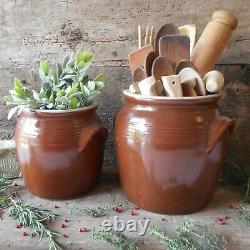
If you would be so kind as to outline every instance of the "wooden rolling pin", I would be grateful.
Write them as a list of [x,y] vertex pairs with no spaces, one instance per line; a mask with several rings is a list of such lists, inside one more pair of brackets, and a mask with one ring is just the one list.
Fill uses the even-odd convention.
[[212,16],[212,21],[209,22],[205,28],[192,53],[191,57],[191,61],[197,68],[200,74],[200,75],[204,76],[207,72],[211,70],[214,65],[222,52],[231,35],[233,30],[237,27],[238,22],[236,17],[228,11],[222,10],[215,12]]

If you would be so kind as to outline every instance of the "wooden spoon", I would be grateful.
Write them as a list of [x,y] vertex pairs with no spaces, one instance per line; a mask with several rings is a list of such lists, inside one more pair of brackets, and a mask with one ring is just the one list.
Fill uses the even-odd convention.
[[159,42],[160,38],[166,35],[180,34],[179,31],[178,27],[171,23],[166,23],[168,24],[165,24],[161,27],[156,35],[155,40],[155,52],[156,52],[158,56],[159,54]]
[[147,79],[147,76],[143,68],[144,67],[140,67],[136,69],[133,74],[132,77],[134,83],[137,82],[139,82],[145,79],[146,77]]
[[171,64],[167,58],[161,56],[157,57],[153,63],[152,68],[152,74],[158,82],[159,79],[160,81],[162,80],[161,77],[163,76],[174,75],[175,73],[173,68]]
[[185,59],[189,60],[190,58],[190,40],[188,36],[176,35],[167,35],[162,37],[161,36],[159,43],[159,52],[160,56],[164,56],[164,57],[168,58],[174,68],[178,65],[181,60]]
[[152,67],[153,63],[157,56],[157,54],[153,51],[151,52],[147,55],[144,65],[145,74],[146,73],[148,77],[152,75]]
[[191,68],[196,69],[194,70],[198,71],[194,64],[188,60],[184,59],[183,60],[182,59],[176,67],[175,70],[176,74],[180,74],[178,73],[184,68],[190,67]]

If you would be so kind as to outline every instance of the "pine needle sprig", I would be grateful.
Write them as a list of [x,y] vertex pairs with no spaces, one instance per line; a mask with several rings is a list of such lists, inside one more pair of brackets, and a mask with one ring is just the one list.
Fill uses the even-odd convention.
[[151,225],[150,230],[151,235],[155,236],[159,239],[161,243],[166,245],[171,250],[180,250],[178,249],[187,250],[207,250],[205,249],[217,250],[226,249],[226,242],[224,237],[220,238],[216,235],[213,232],[207,225],[205,225],[198,221],[191,219],[189,219],[181,224],[177,230],[177,236],[173,238],[169,236],[156,227]]
[[12,201],[13,203],[9,210],[9,216],[20,223],[26,228],[31,228],[29,229],[35,230],[36,233],[40,238],[47,237],[49,241],[49,249],[52,250],[61,250],[62,248],[56,240],[55,238],[59,236],[60,236],[60,234],[48,228],[46,224],[48,222],[54,222],[57,217],[57,215],[53,214],[51,211],[47,210],[43,210],[24,204],[23,201],[19,200],[20,201]]
[[237,218],[243,222],[246,224],[244,225],[250,226],[250,208],[249,204],[245,203],[243,203],[237,207]]
[[88,207],[78,208],[74,208],[70,211],[74,214],[81,215],[88,215],[96,218],[105,216],[109,214],[113,211],[113,207],[111,206],[98,206],[100,207],[92,208]]
[[122,250],[136,250],[138,249],[136,246],[135,242],[132,240],[128,239],[128,237],[123,234],[123,233],[112,228],[108,231],[107,230],[103,230],[96,232],[95,229],[92,231],[92,239],[97,240],[101,240],[106,242],[113,246],[117,249]]

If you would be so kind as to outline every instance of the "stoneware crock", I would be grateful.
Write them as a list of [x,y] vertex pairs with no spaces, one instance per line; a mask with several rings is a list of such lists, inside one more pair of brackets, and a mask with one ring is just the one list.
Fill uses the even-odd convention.
[[34,194],[43,198],[56,199],[60,199],[73,198],[89,191],[97,185],[101,172],[105,139],[107,136],[107,132],[96,113],[97,104],[95,104],[87,108],[63,111],[47,111],[33,110],[35,111],[24,110],[18,120],[15,132],[17,155],[21,168],[26,188]]
[[234,122],[230,119],[220,115],[217,105],[221,95],[217,94],[199,97],[170,98],[158,97],[145,97],[124,91],[125,103],[117,114],[115,125],[117,157],[122,187],[128,199],[144,209],[154,212],[166,214],[185,214],[195,212],[204,207],[210,200],[214,192],[218,178],[226,145],[227,139],[234,126]]

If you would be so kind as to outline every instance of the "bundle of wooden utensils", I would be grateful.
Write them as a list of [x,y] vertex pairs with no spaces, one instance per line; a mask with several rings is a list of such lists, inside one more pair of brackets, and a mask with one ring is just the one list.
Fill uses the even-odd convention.
[[193,23],[178,27],[171,23],[167,23],[160,28],[156,35],[154,35],[154,27],[147,26],[143,47],[142,42],[141,26],[138,27],[138,34],[139,48],[128,55],[129,63],[132,74],[133,84],[130,85],[129,89],[131,93],[139,94],[147,96],[189,97],[202,96],[219,92],[223,86],[224,82],[224,77],[219,71],[211,70],[221,54],[233,31],[237,26],[237,18],[231,13],[227,11],[221,10],[215,12],[212,16],[212,20],[208,23],[196,44],[195,45],[196,27]]

